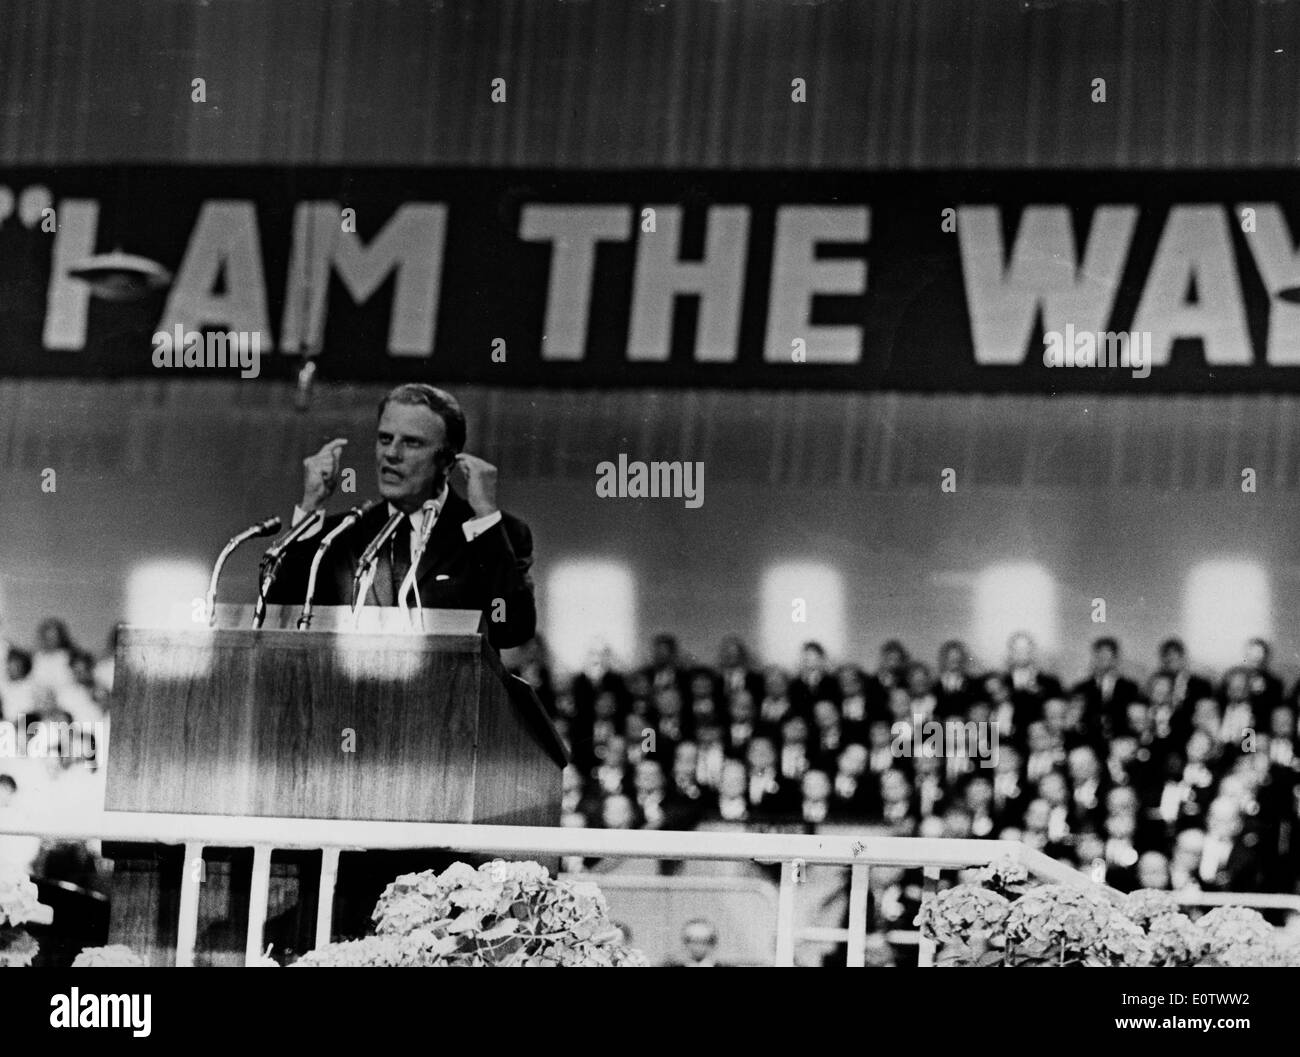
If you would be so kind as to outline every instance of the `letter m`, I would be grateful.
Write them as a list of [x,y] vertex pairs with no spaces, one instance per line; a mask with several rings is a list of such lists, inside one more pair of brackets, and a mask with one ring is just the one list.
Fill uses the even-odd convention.
[[967,758],[975,755],[974,750],[978,743],[978,724],[973,721],[964,723],[958,720],[950,720],[947,725],[946,733],[947,739],[947,755],[952,758]]
[[334,202],[300,203],[295,213],[292,254],[282,327],[282,350],[293,351],[319,347],[324,331],[331,267],[338,276],[355,304],[366,302],[395,272],[395,284],[387,348],[392,355],[426,357],[432,355],[446,223],[446,205],[427,203],[405,203],[367,246],[356,233],[342,231],[340,205]]
[[128,1027],[132,1025],[131,1008],[131,996],[124,994],[108,994],[101,997],[101,1027]]
[[651,463],[652,472],[657,475],[657,491],[652,491],[652,495],[679,498],[683,496],[683,467],[681,462],[664,462]]

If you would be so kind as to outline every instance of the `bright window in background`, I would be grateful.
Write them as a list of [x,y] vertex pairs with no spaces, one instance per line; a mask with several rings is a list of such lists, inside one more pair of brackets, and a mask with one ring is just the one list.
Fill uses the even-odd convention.
[[592,650],[608,646],[619,663],[630,664],[636,657],[635,588],[631,571],[621,562],[588,560],[563,562],[549,573],[545,596],[547,646],[561,669],[576,670],[583,666]]
[[201,627],[206,625],[194,622],[195,600],[202,600],[206,593],[210,571],[208,567],[196,562],[178,560],[151,562],[136,566],[129,575],[126,591],[126,623],[146,626]]
[[1000,665],[1005,657],[1008,639],[1013,634],[1022,630],[1032,635],[1037,645],[1040,657],[1058,647],[1056,584],[1046,570],[1037,563],[1004,563],[985,568],[978,574],[975,585],[973,638],[979,655],[988,665]]
[[842,658],[846,647],[846,612],[842,575],[826,564],[792,562],[770,567],[763,576],[761,591],[761,621],[762,655],[765,662],[794,667],[797,662],[799,648],[805,641],[816,640],[825,647],[833,664]]
[[1186,645],[1193,660],[1199,664],[1224,667],[1241,663],[1247,638],[1256,637],[1271,638],[1272,632],[1270,587],[1265,570],[1254,561],[1216,560],[1202,563],[1193,568],[1186,585],[1184,621]]

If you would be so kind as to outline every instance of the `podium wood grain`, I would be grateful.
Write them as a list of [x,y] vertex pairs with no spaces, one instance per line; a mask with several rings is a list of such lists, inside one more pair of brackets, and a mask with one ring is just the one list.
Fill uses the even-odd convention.
[[122,628],[119,640],[113,708],[114,738],[108,766],[107,805],[110,810],[326,818],[558,825],[562,752],[537,701],[518,692],[483,636],[476,634],[378,634],[277,630]]

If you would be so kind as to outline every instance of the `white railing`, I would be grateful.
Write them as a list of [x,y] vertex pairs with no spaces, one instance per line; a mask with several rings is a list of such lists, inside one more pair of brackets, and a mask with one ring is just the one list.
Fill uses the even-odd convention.
[[[102,812],[79,819],[4,821],[0,833],[60,840],[96,840],[184,845],[186,868],[182,870],[176,960],[177,966],[192,966],[197,932],[201,869],[192,868],[207,847],[254,849],[245,956],[249,962],[262,952],[272,852],[280,848],[322,851],[315,944],[329,943],[339,856],[343,850],[401,850],[428,849],[512,857],[528,855],[738,861],[780,865],[775,965],[794,965],[796,893],[808,864],[849,866],[849,926],[845,933],[850,967],[864,964],[868,890],[871,866],[922,868],[925,881],[923,900],[933,897],[941,870],[983,866],[1008,857],[1020,863],[1035,877],[1110,892],[1084,875],[1018,842],[995,840],[683,831],[609,830],[459,824]],[[922,939],[918,964],[933,964],[933,946]]]

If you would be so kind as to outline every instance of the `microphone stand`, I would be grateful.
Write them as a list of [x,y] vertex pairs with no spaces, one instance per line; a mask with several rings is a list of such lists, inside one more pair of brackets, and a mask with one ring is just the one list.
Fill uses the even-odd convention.
[[362,580],[376,563],[381,549],[394,532],[406,514],[399,510],[392,515],[380,531],[372,540],[361,556],[354,574],[352,604],[354,611],[354,622],[359,609],[358,596]]
[[235,549],[251,538],[273,534],[279,531],[282,523],[280,517],[274,516],[251,526],[232,537],[226,544],[220,553],[214,565],[205,599],[205,613],[207,614],[209,627],[214,627],[216,618],[215,609],[218,582],[225,563]]
[[266,613],[266,596],[274,581],[288,546],[324,519],[323,511],[315,511],[296,525],[284,536],[266,551],[261,562],[261,579],[253,617],[253,629],[261,629]]
[[413,594],[420,621],[420,630],[424,631],[424,615],[418,587],[418,568],[427,545],[439,511],[435,500],[427,500],[422,507],[423,517],[420,534],[412,549],[410,569],[399,589],[397,604],[407,610],[408,625],[414,630],[414,621],[411,615],[411,606],[407,599]]
[[314,598],[319,569],[326,553],[338,537],[350,529],[377,505],[378,500],[371,500],[361,506],[354,507],[331,532],[324,537],[316,551],[311,564],[305,600],[297,625],[298,630],[307,630],[312,622]]

